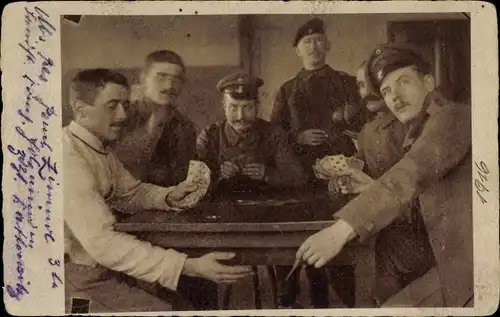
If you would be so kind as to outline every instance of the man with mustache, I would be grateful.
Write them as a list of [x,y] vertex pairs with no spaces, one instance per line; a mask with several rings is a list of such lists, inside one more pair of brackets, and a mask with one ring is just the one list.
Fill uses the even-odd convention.
[[163,210],[169,212],[186,210],[198,202],[187,203],[182,198],[197,189],[194,185],[179,185],[172,187],[162,187],[140,181],[132,177],[115,155],[109,151],[109,145],[120,139],[126,117],[126,110],[129,105],[129,86],[124,76],[106,69],[92,69],[79,72],[71,82],[70,101],[75,118],[63,131],[64,196],[65,274],[66,310],[71,313],[70,302],[73,297],[90,300],[90,313],[103,312],[109,313],[139,311],[165,311],[173,309],[170,304],[130,283],[128,277],[152,283],[157,283],[172,291],[177,290],[181,275],[200,278],[219,283],[232,283],[251,274],[251,268],[240,266],[224,266],[216,260],[227,260],[235,255],[227,253],[211,253],[198,258],[191,258],[174,250],[156,247],[129,234],[115,231],[114,226],[119,216],[147,209]]
[[405,212],[409,203],[415,201],[420,207],[436,262],[441,288],[435,288],[435,283],[427,283],[427,297],[424,302],[397,303],[404,306],[459,307],[472,307],[474,298],[472,200],[471,117],[471,106],[457,104],[447,100],[436,91],[435,81],[428,64],[415,47],[399,43],[379,46],[371,55],[366,64],[367,82],[384,101],[396,118],[408,127],[403,144],[405,153],[397,163],[376,180],[361,171],[352,169],[343,173],[350,178],[342,190],[347,193],[361,193],[334,215],[337,220],[335,224],[309,237],[298,250],[297,257],[310,265],[320,267],[335,257],[348,241],[356,238],[363,241],[384,229]]
[[[326,62],[327,54],[330,50],[331,44],[326,37],[323,20],[315,18],[307,22],[298,29],[293,44],[304,66],[296,76],[281,86],[276,97],[271,115],[271,121],[280,125],[288,132],[295,151],[299,157],[304,168],[308,174],[310,182],[309,187],[327,187],[327,181],[317,180],[312,167],[316,160],[328,155],[342,154],[349,156],[355,154],[356,149],[352,140],[346,132],[353,131],[358,133],[365,121],[366,112],[361,106],[357,95],[355,78],[345,73],[333,69]],[[329,306],[328,293],[328,282],[324,272],[313,268],[307,268],[307,272],[314,288],[310,291],[313,296],[311,300],[312,307],[325,308]],[[354,278],[354,268],[350,266],[335,266],[330,268],[332,276],[336,281],[335,291],[346,305],[350,307],[354,304],[354,289],[342,286],[343,280],[350,281]],[[288,273],[290,267],[276,267],[275,273],[278,281],[279,299],[282,306],[287,307],[294,305],[296,296],[299,290],[298,273],[293,276],[288,284],[280,283]],[[347,119],[353,123],[347,124],[344,115],[346,105],[355,113]]]
[[[418,207],[418,203],[412,202],[407,208],[407,212],[400,216],[387,227],[380,231],[377,236],[375,245],[376,263],[376,288],[375,297],[378,303],[382,303],[402,289],[411,282],[428,271],[435,263],[425,226]],[[386,106],[383,100],[370,90],[365,73],[365,62],[357,69],[356,78],[359,94],[368,110],[376,114],[362,129],[359,135],[357,157],[365,162],[364,171],[373,178],[377,179],[398,162],[404,154],[403,145],[405,134],[405,127]],[[330,180],[329,188],[331,192],[339,193],[343,178],[335,178]]]
[[140,85],[131,93],[131,106],[128,111],[129,117],[123,137],[114,147],[114,152],[132,174],[139,179],[163,186],[168,186],[179,183],[185,179],[189,165],[189,161],[195,156],[196,130],[194,123],[181,113],[177,108],[176,101],[181,92],[185,79],[186,67],[181,57],[173,51],[167,50],[159,50],[148,55],[140,76]]
[[259,103],[258,88],[264,84],[261,78],[253,77],[244,72],[235,72],[224,77],[217,84],[217,88],[222,94],[222,101],[226,119],[209,126],[202,131],[197,140],[197,153],[200,160],[205,161],[212,171],[214,178],[213,191],[256,190],[265,190],[269,188],[291,188],[304,185],[306,181],[301,165],[287,141],[286,133],[280,127],[258,118]]

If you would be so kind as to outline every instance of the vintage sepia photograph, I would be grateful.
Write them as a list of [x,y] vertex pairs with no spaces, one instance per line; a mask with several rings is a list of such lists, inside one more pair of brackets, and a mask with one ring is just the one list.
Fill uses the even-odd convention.
[[[483,128],[474,119],[477,109],[474,70],[472,12],[435,10],[378,13],[307,10],[255,13],[234,7],[232,13],[201,12],[171,2],[172,14],[141,14],[131,9],[117,10],[69,10],[55,16],[39,7],[23,8],[25,23],[32,18],[42,35],[30,42],[28,30],[18,48],[34,64],[42,60],[42,70],[34,77],[23,77],[28,100],[16,114],[24,119],[15,130],[32,149],[25,152],[11,145],[6,149],[25,166],[24,173],[15,168],[16,183],[24,174],[29,184],[38,182],[30,171],[37,171],[49,191],[38,208],[45,218],[44,244],[59,243],[61,256],[42,260],[50,265],[52,288],[64,293],[64,314],[187,312],[212,315],[226,311],[274,311],[274,315],[327,314],[327,309],[475,309],[478,304],[478,247],[476,208],[498,208],[497,161],[475,156],[483,145],[475,139],[475,129]],[[34,291],[18,264],[38,242],[36,204],[28,207],[14,194],[13,202],[27,210],[26,219],[16,214],[15,226],[32,227],[31,235],[16,231],[27,239],[18,249],[17,273],[4,296],[20,301]],[[40,111],[28,108],[42,105],[43,135],[28,137],[31,116]],[[60,105],[50,108],[49,101],[36,94],[46,75]],[[60,225],[50,222],[51,197],[60,199]],[[50,37],[60,42],[53,56],[37,47]],[[60,148],[61,158],[30,154]],[[493,218],[496,228],[482,234],[498,238],[498,218]],[[47,137],[49,122],[58,128],[57,136]],[[489,120],[497,115],[498,105],[481,105],[492,110]],[[485,294],[498,297],[498,290],[490,288]],[[498,132],[490,130],[492,140]]]
[[281,309],[397,306],[428,307],[473,306],[472,191],[470,81],[470,19],[466,13],[437,14],[163,16],[62,16],[61,31],[64,164],[67,176],[65,189],[66,287],[67,312],[95,312],[282,308]]

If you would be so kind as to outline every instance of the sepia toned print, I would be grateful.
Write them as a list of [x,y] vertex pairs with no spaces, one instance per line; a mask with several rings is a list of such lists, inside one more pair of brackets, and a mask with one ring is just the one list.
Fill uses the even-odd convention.
[[[33,275],[29,260],[40,258],[48,264],[58,314],[151,313],[195,315],[360,315],[363,308],[386,315],[446,315],[490,312],[499,287],[483,274],[498,274],[498,247],[484,252],[478,241],[497,241],[498,182],[495,161],[483,153],[484,144],[476,137],[483,129],[476,121],[483,106],[496,110],[495,103],[476,105],[476,80],[492,75],[477,74],[474,46],[475,10],[464,7],[463,11],[423,10],[377,13],[342,6],[304,11],[279,12],[278,3],[271,2],[267,13],[230,5],[200,14],[191,3],[172,10],[142,12],[136,3],[124,12],[102,12],[103,8],[62,11],[21,6],[28,27],[41,34],[36,41],[26,32],[19,46],[29,62],[23,69],[30,94],[23,109],[9,113],[18,118],[12,130],[28,143],[30,150],[7,139],[10,161],[21,156],[15,177],[49,192],[22,200],[23,190],[13,194],[14,205],[21,207],[13,231],[17,233],[23,274],[7,275],[5,300],[17,302],[16,312],[29,311],[18,305],[38,292],[50,297]],[[45,197],[58,197],[53,221],[30,211],[32,205],[48,211],[53,203]],[[44,250],[37,251],[39,227],[43,227],[45,218]],[[489,224],[477,219],[479,209],[491,214]],[[45,137],[31,133],[39,122],[45,129]],[[35,118],[36,108],[45,105],[41,118]],[[61,86],[57,93],[48,93],[50,85]],[[491,115],[484,122],[496,128]],[[42,62],[42,73],[31,70]],[[489,52],[495,66],[498,55]],[[489,260],[477,261],[479,253]],[[4,252],[4,261],[14,256]]]

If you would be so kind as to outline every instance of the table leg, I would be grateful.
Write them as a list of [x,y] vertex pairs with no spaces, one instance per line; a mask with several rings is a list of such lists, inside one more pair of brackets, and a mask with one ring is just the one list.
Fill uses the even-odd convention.
[[229,309],[231,297],[232,287],[231,285],[223,285],[219,286],[219,303],[218,305],[221,310],[227,310]]
[[254,295],[254,299],[255,309],[261,309],[262,307],[261,297],[260,290],[260,283],[259,279],[258,270],[257,266],[252,266],[253,273],[253,279]]
[[274,270],[274,266],[266,266],[269,278],[271,291],[272,301],[274,305],[273,309],[274,308],[278,308],[278,296],[276,275]]

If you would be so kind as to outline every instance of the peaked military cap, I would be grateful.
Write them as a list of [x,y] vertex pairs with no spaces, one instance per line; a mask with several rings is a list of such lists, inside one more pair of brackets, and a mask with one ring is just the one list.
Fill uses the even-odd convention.
[[251,77],[248,73],[244,72],[235,72],[224,77],[217,83],[217,87],[218,91],[224,94],[230,94],[233,98],[241,100],[250,100],[258,98],[258,90],[264,83],[262,79],[258,77]]
[[390,73],[398,69],[410,66],[415,65],[419,71],[426,73],[430,73],[430,67],[421,54],[418,48],[407,43],[390,43],[381,45],[374,50],[368,59],[365,66],[365,70],[368,84],[370,89],[378,95],[380,95],[380,86],[385,77]]
[[314,18],[314,19],[308,21],[299,28],[294,39],[293,46],[296,47],[300,40],[306,36],[319,33],[320,34],[324,34],[324,24],[322,20],[318,18]]

